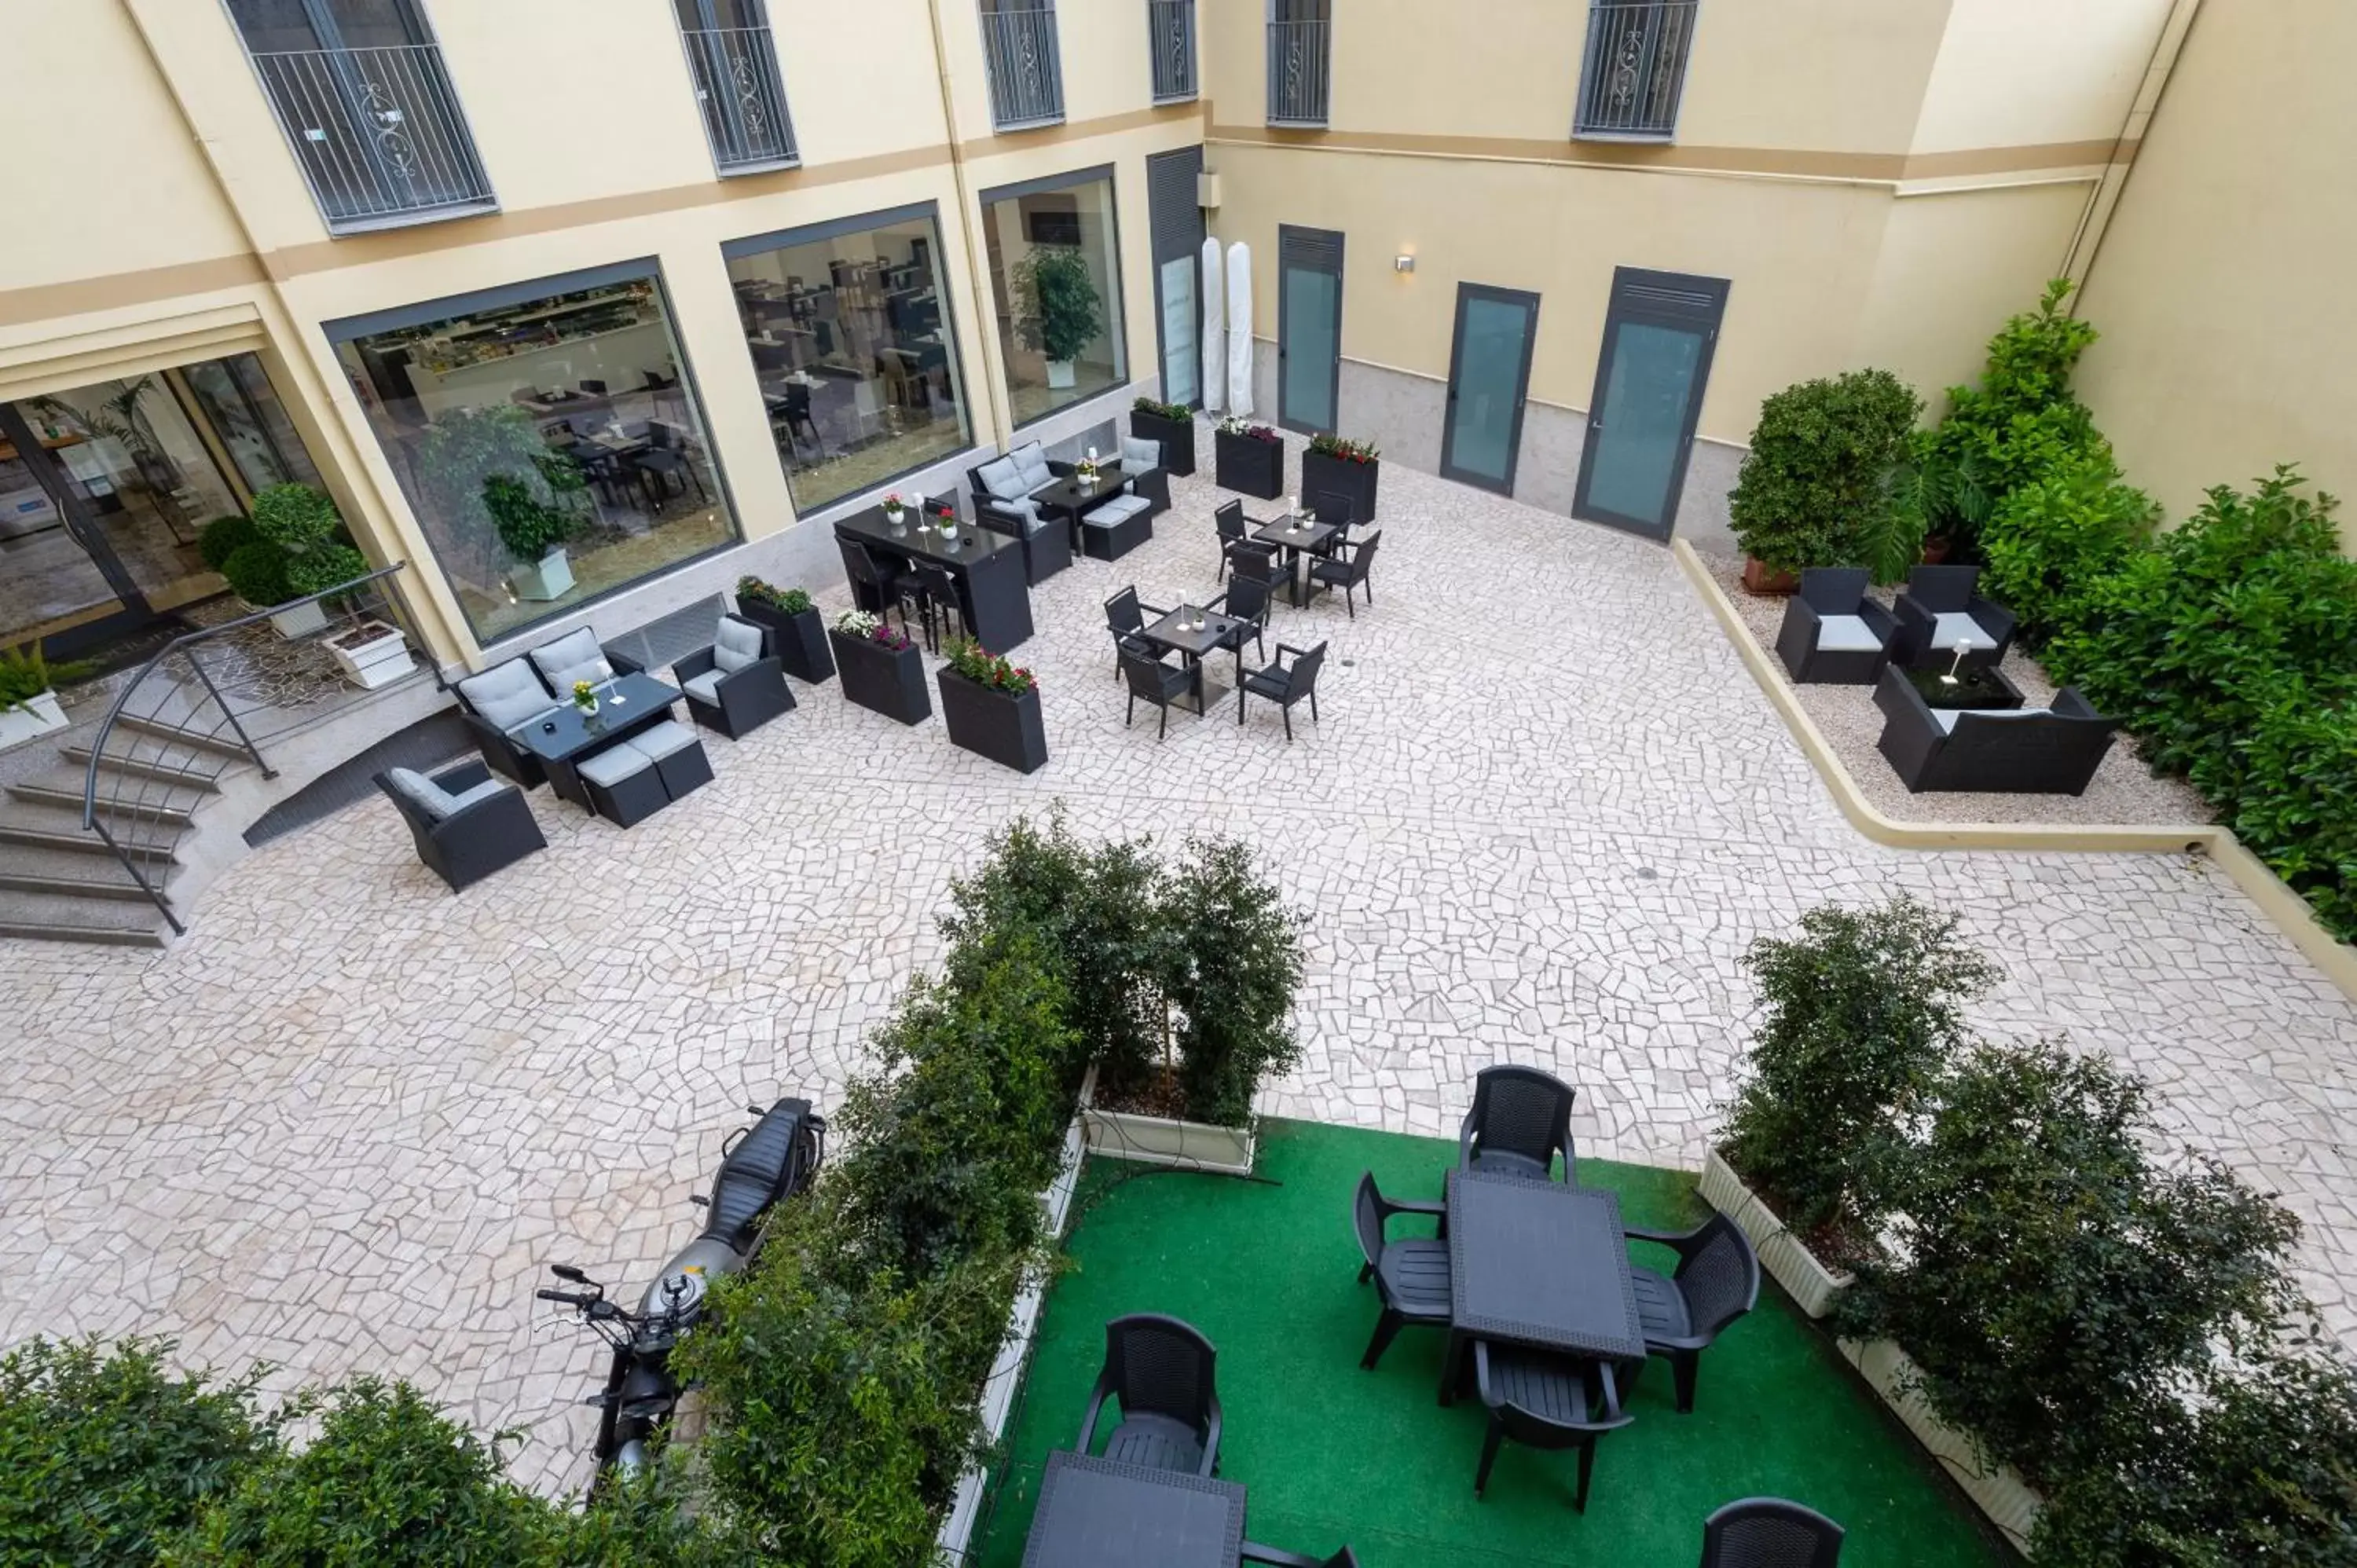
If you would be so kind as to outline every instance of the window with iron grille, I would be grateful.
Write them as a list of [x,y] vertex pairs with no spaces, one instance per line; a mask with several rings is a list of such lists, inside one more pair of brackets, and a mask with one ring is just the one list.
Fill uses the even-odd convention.
[[229,10],[299,165],[332,231],[348,232],[415,220],[419,216],[458,216],[497,205],[436,41],[412,0],[229,0]]
[[1592,0],[1574,134],[1580,136],[1666,141],[1674,137],[1698,0]]
[[1328,124],[1330,81],[1330,0],[1272,0],[1267,52],[1267,121],[1278,124],[1323,125]]
[[1004,131],[1058,123],[1064,118],[1057,20],[1053,0],[978,0],[995,128]]
[[1147,0],[1153,98],[1157,104],[1194,99],[1198,94],[1196,65],[1196,0]]
[[723,175],[791,166],[799,160],[772,36],[763,0],[673,0],[700,109],[717,167]]

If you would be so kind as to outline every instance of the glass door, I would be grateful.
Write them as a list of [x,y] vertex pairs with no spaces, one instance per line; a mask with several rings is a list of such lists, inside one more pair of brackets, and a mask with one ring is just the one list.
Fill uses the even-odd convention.
[[107,548],[57,455],[82,440],[47,421],[29,421],[16,405],[0,402],[0,646],[13,647],[38,640],[53,655],[68,655],[130,629],[151,618],[151,609]]
[[1198,183],[1203,164],[1202,147],[1193,146],[1151,156],[1147,160],[1150,240],[1155,262],[1163,402],[1190,407],[1200,403],[1201,388],[1200,274],[1205,228],[1198,199]]
[[1509,495],[1512,494],[1539,301],[1536,294],[1460,283],[1458,296],[1440,469],[1442,475]]
[[1279,362],[1278,422],[1287,428],[1307,434],[1336,431],[1338,413],[1343,238],[1339,232],[1281,225],[1279,231]]
[[1573,506],[1574,515],[1666,541],[1672,532],[1728,285],[1725,280],[1617,268]]
[[1164,402],[1191,407],[1200,402],[1200,356],[1198,349],[1198,325],[1200,310],[1196,295],[1196,274],[1200,260],[1190,257],[1167,261],[1160,265]]

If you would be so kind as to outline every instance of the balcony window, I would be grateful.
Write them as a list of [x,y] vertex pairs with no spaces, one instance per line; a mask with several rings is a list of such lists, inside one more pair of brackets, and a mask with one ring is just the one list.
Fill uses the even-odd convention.
[[496,204],[437,47],[412,0],[229,0],[230,9],[266,93],[331,231],[348,232],[491,209]]
[[1328,124],[1330,81],[1330,0],[1273,0],[1273,18],[1268,25],[1267,79],[1267,121],[1274,124],[1320,126]]
[[962,375],[941,276],[942,250],[934,210],[930,205],[727,242],[723,248],[776,446],[797,511],[805,512],[963,451],[971,442]]
[[417,521],[478,639],[486,643],[730,543],[737,537],[653,263],[643,260],[327,324],[328,335]]
[[1157,103],[1181,102],[1197,98],[1195,0],[1147,0],[1153,98]]
[[699,105],[717,169],[724,175],[790,166],[799,161],[772,37],[762,0],[675,0],[676,13]]
[[979,193],[997,325],[1014,420],[1020,424],[1123,384],[1125,370],[1114,198],[1111,168],[1100,167]]
[[1698,0],[1592,0],[1574,134],[1609,139],[1669,140],[1674,137]]
[[1004,131],[1059,123],[1064,118],[1057,21],[1052,0],[980,0],[980,16],[995,128]]

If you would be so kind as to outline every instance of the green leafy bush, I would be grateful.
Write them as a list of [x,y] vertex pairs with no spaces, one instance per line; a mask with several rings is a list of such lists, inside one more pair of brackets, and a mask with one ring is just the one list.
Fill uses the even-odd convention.
[[2147,544],[2158,521],[2158,508],[2145,493],[2122,482],[2107,457],[2062,458],[2048,474],[2015,488],[1987,515],[1978,539],[1986,562],[1979,589],[2019,617],[2025,640],[2036,645],[2084,628],[2092,596],[2102,579],[2118,570]]
[[1259,877],[1251,851],[1232,839],[1190,840],[1186,860],[1170,870],[1164,893],[1165,919],[1174,940],[1162,992],[1184,1021],[1178,1029],[1180,1084],[1190,1117],[1236,1127],[1249,1123],[1254,1092],[1265,1079],[1288,1071],[1298,1062],[1301,1048],[1290,1027],[1289,1014],[1302,977],[1301,918],[1286,905],[1275,885]]
[[231,552],[219,569],[233,594],[256,609],[273,607],[297,596],[290,591],[287,576],[287,556],[278,546],[258,537]]
[[1076,247],[1037,244],[1010,268],[1016,301],[1015,332],[1024,347],[1040,351],[1049,362],[1071,361],[1103,328],[1102,299],[1086,260]]
[[298,482],[271,486],[255,496],[252,509],[253,524],[258,534],[292,556],[332,542],[341,527],[341,518],[332,499],[314,488]]
[[1191,424],[1193,417],[1193,411],[1187,405],[1163,403],[1141,396],[1134,400],[1133,410],[1181,424]]
[[1878,907],[1855,909],[1827,905],[1804,913],[1797,938],[1758,940],[1746,955],[1767,1014],[1749,1048],[1746,1076],[1728,1111],[1718,1147],[1730,1165],[1770,1200],[1788,1226],[1838,1253],[1851,1251],[1877,1217],[1867,1178],[1902,1153],[1904,1122],[1922,1110],[1946,1062],[1965,1039],[1961,1004],[1993,985],[1999,972],[1959,937],[1960,919],[1902,896]]
[[237,549],[260,538],[261,534],[252,520],[242,514],[229,514],[210,520],[199,531],[198,553],[209,570],[219,572],[230,554]]
[[2249,729],[2229,748],[2196,765],[2192,780],[2218,808],[2222,821],[2287,884],[2306,897],[2325,927],[2345,940],[2357,940],[2357,701],[2347,694],[2344,682],[2333,682],[2329,699],[2298,673],[2275,671],[2246,683],[2242,695],[2252,714]]
[[482,484],[482,505],[502,545],[517,560],[529,564],[540,561],[573,535],[576,521],[567,510],[542,498],[526,480],[511,473],[487,476]]
[[1910,539],[1895,526],[1891,478],[1906,456],[1908,435],[1922,405],[1913,392],[1887,371],[1867,370],[1795,384],[1766,399],[1729,501],[1730,524],[1744,551],[1768,566],[1786,572],[1864,563],[1886,582],[1902,574],[1920,553],[1921,533]]
[[294,596],[301,597],[321,593],[365,575],[371,569],[368,562],[359,550],[348,544],[328,542],[287,559],[285,569],[288,589]]
[[808,593],[800,587],[781,589],[755,575],[748,575],[739,578],[736,590],[739,601],[763,604],[790,615],[801,614],[813,608],[813,602]]

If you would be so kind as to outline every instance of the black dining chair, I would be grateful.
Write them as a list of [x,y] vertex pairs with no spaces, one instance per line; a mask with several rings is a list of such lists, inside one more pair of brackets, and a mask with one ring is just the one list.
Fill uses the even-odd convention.
[[1311,515],[1315,521],[1334,527],[1337,532],[1310,550],[1313,556],[1327,557],[1334,555],[1349,543],[1349,532],[1355,521],[1353,504],[1350,497],[1337,492],[1321,491],[1312,499]]
[[[1578,1456],[1574,1509],[1585,1513],[1598,1438],[1629,1424],[1634,1419],[1622,1411],[1615,1363],[1567,1357],[1476,1339],[1474,1346],[1477,1385],[1491,1416],[1476,1480],[1477,1498],[1482,1497],[1499,1448],[1506,1439],[1540,1450],[1577,1449]],[[1622,1364],[1623,1369],[1642,1367],[1638,1362]]]
[[891,609],[899,607],[904,633],[909,628],[910,604],[917,602],[921,592],[910,569],[901,561],[880,559],[861,542],[838,536],[838,544],[847,576],[855,587],[867,586],[877,602],[877,613],[888,622]]
[[1321,1559],[1304,1554],[1295,1553],[1247,1541],[1242,1544],[1240,1562],[1244,1564],[1266,1564],[1277,1568],[1360,1568],[1360,1563],[1353,1550],[1346,1544],[1331,1556]]
[[1460,1123],[1460,1168],[1551,1179],[1555,1154],[1563,1154],[1566,1184],[1577,1187],[1576,1156],[1569,1130],[1569,1118],[1577,1092],[1551,1075],[1523,1066],[1498,1066],[1479,1072],[1473,1105]]
[[1214,522],[1221,553],[1215,570],[1215,583],[1221,580],[1230,568],[1233,552],[1248,543],[1247,527],[1241,500],[1228,500],[1214,510]]
[[1625,1227],[1626,1238],[1670,1248],[1680,1259],[1670,1276],[1633,1265],[1631,1271],[1648,1354],[1670,1359],[1674,1378],[1677,1411],[1692,1413],[1699,1356],[1727,1326],[1754,1309],[1760,1288],[1760,1268],[1750,1240],[1731,1219],[1722,1213],[1691,1232],[1677,1233]]
[[1361,1284],[1372,1278],[1382,1307],[1379,1319],[1361,1361],[1362,1368],[1372,1371],[1401,1327],[1409,1325],[1448,1327],[1451,1321],[1451,1268],[1448,1243],[1433,1238],[1413,1238],[1387,1241],[1384,1226],[1393,1216],[1404,1214],[1428,1216],[1445,1220],[1445,1206],[1437,1203],[1396,1202],[1383,1197],[1372,1171],[1363,1173],[1353,1202],[1353,1228],[1365,1262],[1359,1274]]
[[1168,714],[1172,703],[1194,689],[1194,674],[1189,670],[1170,664],[1155,657],[1148,647],[1136,639],[1116,633],[1119,673],[1128,683],[1128,703],[1125,728],[1134,722],[1135,702],[1142,697],[1155,703],[1159,711],[1157,739],[1167,737]]
[[[1265,667],[1242,674],[1238,687],[1238,713],[1240,728],[1243,722],[1246,693],[1280,704],[1288,745],[1293,738],[1290,718],[1290,708],[1304,698],[1309,702],[1313,723],[1318,719],[1315,686],[1329,645],[1324,640],[1306,651],[1279,642],[1276,660]],[[1284,661],[1289,657],[1294,660],[1288,667]]]
[[784,406],[778,418],[784,425],[790,447],[799,456],[799,446],[795,433],[796,429],[806,429],[823,458],[826,454],[825,442],[813,418],[811,388],[797,382],[788,381],[783,392]]
[[1236,680],[1241,683],[1243,671],[1241,651],[1247,641],[1254,643],[1263,662],[1267,661],[1265,639],[1270,606],[1270,585],[1265,581],[1240,573],[1231,581],[1227,590],[1207,607],[1212,612],[1233,618],[1236,623],[1222,638],[1219,645],[1232,650],[1236,659]]
[[1136,1313],[1107,1322],[1105,1359],[1091,1395],[1076,1449],[1082,1455],[1091,1453],[1103,1404],[1109,1397],[1118,1401],[1122,1418],[1111,1432],[1103,1456],[1112,1461],[1210,1477],[1215,1473],[1222,1416],[1215,1385],[1216,1349],[1196,1328],[1172,1316]]
[[1355,594],[1365,590],[1372,605],[1371,571],[1383,532],[1379,529],[1356,542],[1337,541],[1332,553],[1310,561],[1308,577],[1312,589],[1340,586],[1345,589],[1346,606],[1351,619],[1355,620]]
[[1151,619],[1159,619],[1168,611],[1142,603],[1133,584],[1103,601],[1107,622],[1119,645],[1122,639],[1135,637]]
[[1701,1568],[1837,1568],[1846,1531],[1843,1526],[1803,1506],[1782,1498],[1753,1498],[1725,1504],[1706,1519]]
[[923,562],[911,562],[909,575],[920,614],[929,650],[938,651],[940,645],[936,631],[936,614],[940,618],[940,633],[948,634],[952,619],[963,629],[963,611],[954,575],[945,567]]

